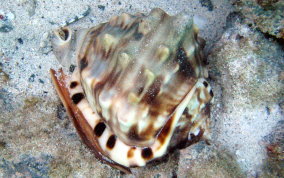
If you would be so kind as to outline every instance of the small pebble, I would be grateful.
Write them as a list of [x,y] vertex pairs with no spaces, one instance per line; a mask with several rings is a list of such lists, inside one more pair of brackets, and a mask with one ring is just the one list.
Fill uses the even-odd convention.
[[9,32],[13,30],[13,27],[11,25],[3,24],[5,25],[1,25],[0,28],[0,32],[4,32],[5,33]]
[[13,19],[14,21],[15,15],[13,13],[9,12],[4,12],[0,10],[0,32],[6,33],[12,31],[14,28],[12,24]]
[[41,79],[39,79],[39,82],[43,84],[44,84],[44,81]]
[[75,70],[75,65],[71,64],[69,68],[69,71],[72,72]]
[[98,8],[103,11],[105,10],[105,6],[101,5],[98,5]]
[[20,44],[23,44],[23,42],[22,38],[19,38],[17,39]]
[[201,2],[202,7],[207,7],[208,11],[213,11],[214,6],[213,5],[211,1],[212,0],[199,0],[200,4]]
[[28,81],[29,79],[29,82],[34,82],[35,76],[35,74],[33,74],[29,77]]

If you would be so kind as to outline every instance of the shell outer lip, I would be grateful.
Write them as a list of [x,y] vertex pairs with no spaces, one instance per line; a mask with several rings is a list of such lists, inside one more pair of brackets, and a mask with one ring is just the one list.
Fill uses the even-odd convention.
[[61,67],[57,72],[53,69],[50,69],[51,78],[57,92],[63,104],[66,109],[68,114],[72,121],[79,135],[83,141],[95,155],[97,159],[109,165],[114,168],[118,169],[123,172],[127,174],[131,174],[132,173],[130,169],[111,160],[106,156],[107,154],[103,151],[99,145],[98,141],[95,136],[92,129],[87,122],[82,113],[78,108],[77,106],[72,103],[70,96],[70,94],[66,86],[65,82],[67,77],[64,73]]

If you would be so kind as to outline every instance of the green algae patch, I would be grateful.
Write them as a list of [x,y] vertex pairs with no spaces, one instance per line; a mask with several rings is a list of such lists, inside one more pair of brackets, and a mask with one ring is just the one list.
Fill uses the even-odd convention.
[[24,100],[24,104],[23,109],[27,109],[28,108],[33,107],[39,103],[44,101],[43,100],[43,99],[39,97],[36,97],[33,96],[29,97]]
[[249,0],[241,0],[236,3],[234,3],[236,7],[246,18],[245,22],[248,24],[252,24],[253,25],[259,29],[264,33],[266,33],[275,37],[284,39],[284,12],[283,14],[284,6],[284,1],[278,0],[255,0],[257,1]]
[[61,158],[57,159],[55,159],[51,161],[50,166],[49,173],[47,174],[51,177],[68,177],[72,175],[73,173],[74,175],[74,171],[71,165],[67,162],[66,162]]
[[0,84],[2,85],[6,83],[10,80],[10,78],[8,74],[2,70],[1,65],[0,68]]
[[263,167],[264,173],[264,177],[284,177],[284,143],[274,143],[276,144],[272,144],[267,147],[268,155],[267,159],[264,164]]

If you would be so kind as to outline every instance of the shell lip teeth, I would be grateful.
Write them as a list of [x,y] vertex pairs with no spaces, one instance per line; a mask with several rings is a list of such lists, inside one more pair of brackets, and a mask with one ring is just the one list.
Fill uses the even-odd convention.
[[70,94],[66,86],[65,82],[67,77],[64,73],[61,67],[57,72],[53,69],[50,69],[51,78],[57,92],[64,106],[65,107],[70,118],[72,118],[72,121],[79,135],[85,144],[90,148],[97,158],[103,162],[108,164],[113,167],[118,169],[125,173],[130,174],[131,174],[131,170],[128,168],[108,158],[106,154],[103,153],[103,151],[97,151],[102,149],[98,148],[99,144],[98,144],[97,140],[92,133],[93,133],[92,129],[91,128],[88,124],[82,113],[77,107],[77,106],[73,104],[70,98],[69,99]]

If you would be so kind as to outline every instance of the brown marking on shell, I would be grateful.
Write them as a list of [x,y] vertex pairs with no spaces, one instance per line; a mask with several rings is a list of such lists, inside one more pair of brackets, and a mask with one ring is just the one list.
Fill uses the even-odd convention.
[[183,117],[184,115],[190,122],[193,117],[192,115],[188,113],[188,107],[186,107],[183,113]]
[[142,139],[138,133],[138,130],[137,125],[133,125],[130,129],[128,133],[128,138],[133,141],[141,141]]
[[186,51],[181,47],[179,47],[177,51],[175,61],[177,61],[177,63],[178,63],[180,67],[179,68],[179,73],[183,76],[187,78],[190,77],[188,78],[194,77],[196,76],[192,65],[189,61]]
[[127,154],[127,158],[132,158],[134,156],[134,152],[136,149],[136,147],[131,147],[131,149],[129,149]]
[[163,81],[163,77],[162,76],[158,76],[154,81],[150,87],[148,89],[145,95],[143,96],[142,101],[143,102],[147,103],[147,104],[151,105],[155,104],[155,99],[159,93],[160,92]]
[[[196,90],[197,95],[197,99],[199,103],[203,103],[203,99],[201,99],[200,95],[202,91],[200,90],[202,89],[198,88]],[[199,109],[198,108],[198,110],[199,110]]]
[[157,141],[158,139],[162,146],[164,144],[165,140],[168,136],[171,130],[173,119],[173,117],[171,117],[167,122],[166,124],[158,135],[157,139]]
[[117,72],[113,72],[113,74],[110,74],[108,78],[108,82],[106,88],[107,89],[111,88],[115,85],[118,80],[118,79],[120,76],[122,72],[123,71],[119,71]]
[[87,34],[84,39],[84,44],[83,42],[81,47],[80,45],[80,49],[81,51],[79,54],[77,58],[78,58],[78,63],[80,67],[80,71],[81,71],[87,67],[89,63],[88,58],[88,56],[92,51],[87,50],[91,48],[91,47],[98,52],[101,49],[96,48],[96,38],[101,32],[105,28],[105,24],[102,24],[96,27],[91,28]]
[[150,134],[151,136],[152,132],[156,132],[155,131],[153,124],[154,123],[150,123],[148,127],[139,133],[138,130],[137,125],[132,126],[128,133],[128,137],[131,141],[135,143],[141,141],[145,140],[146,138],[147,140]]
[[210,103],[208,103],[204,106],[206,107],[203,109],[203,114],[209,116],[210,116]]
[[140,73],[142,74],[138,75],[137,76],[134,82],[135,83],[139,84],[139,87],[137,87],[137,91],[136,92],[139,97],[140,95],[143,91],[145,89],[146,81],[147,79],[145,75],[143,75],[145,72],[145,68],[143,65],[140,70]]
[[189,144],[187,146],[191,145],[200,141],[201,140],[204,133],[204,129],[200,129],[199,133],[197,135],[191,134],[190,135],[190,139],[189,139],[187,144]]
[[146,129],[145,129],[140,133],[140,137],[145,138],[143,139],[147,138],[146,139],[150,136],[148,135],[152,135],[153,132],[155,132],[154,125],[153,127],[153,122],[151,122]]

